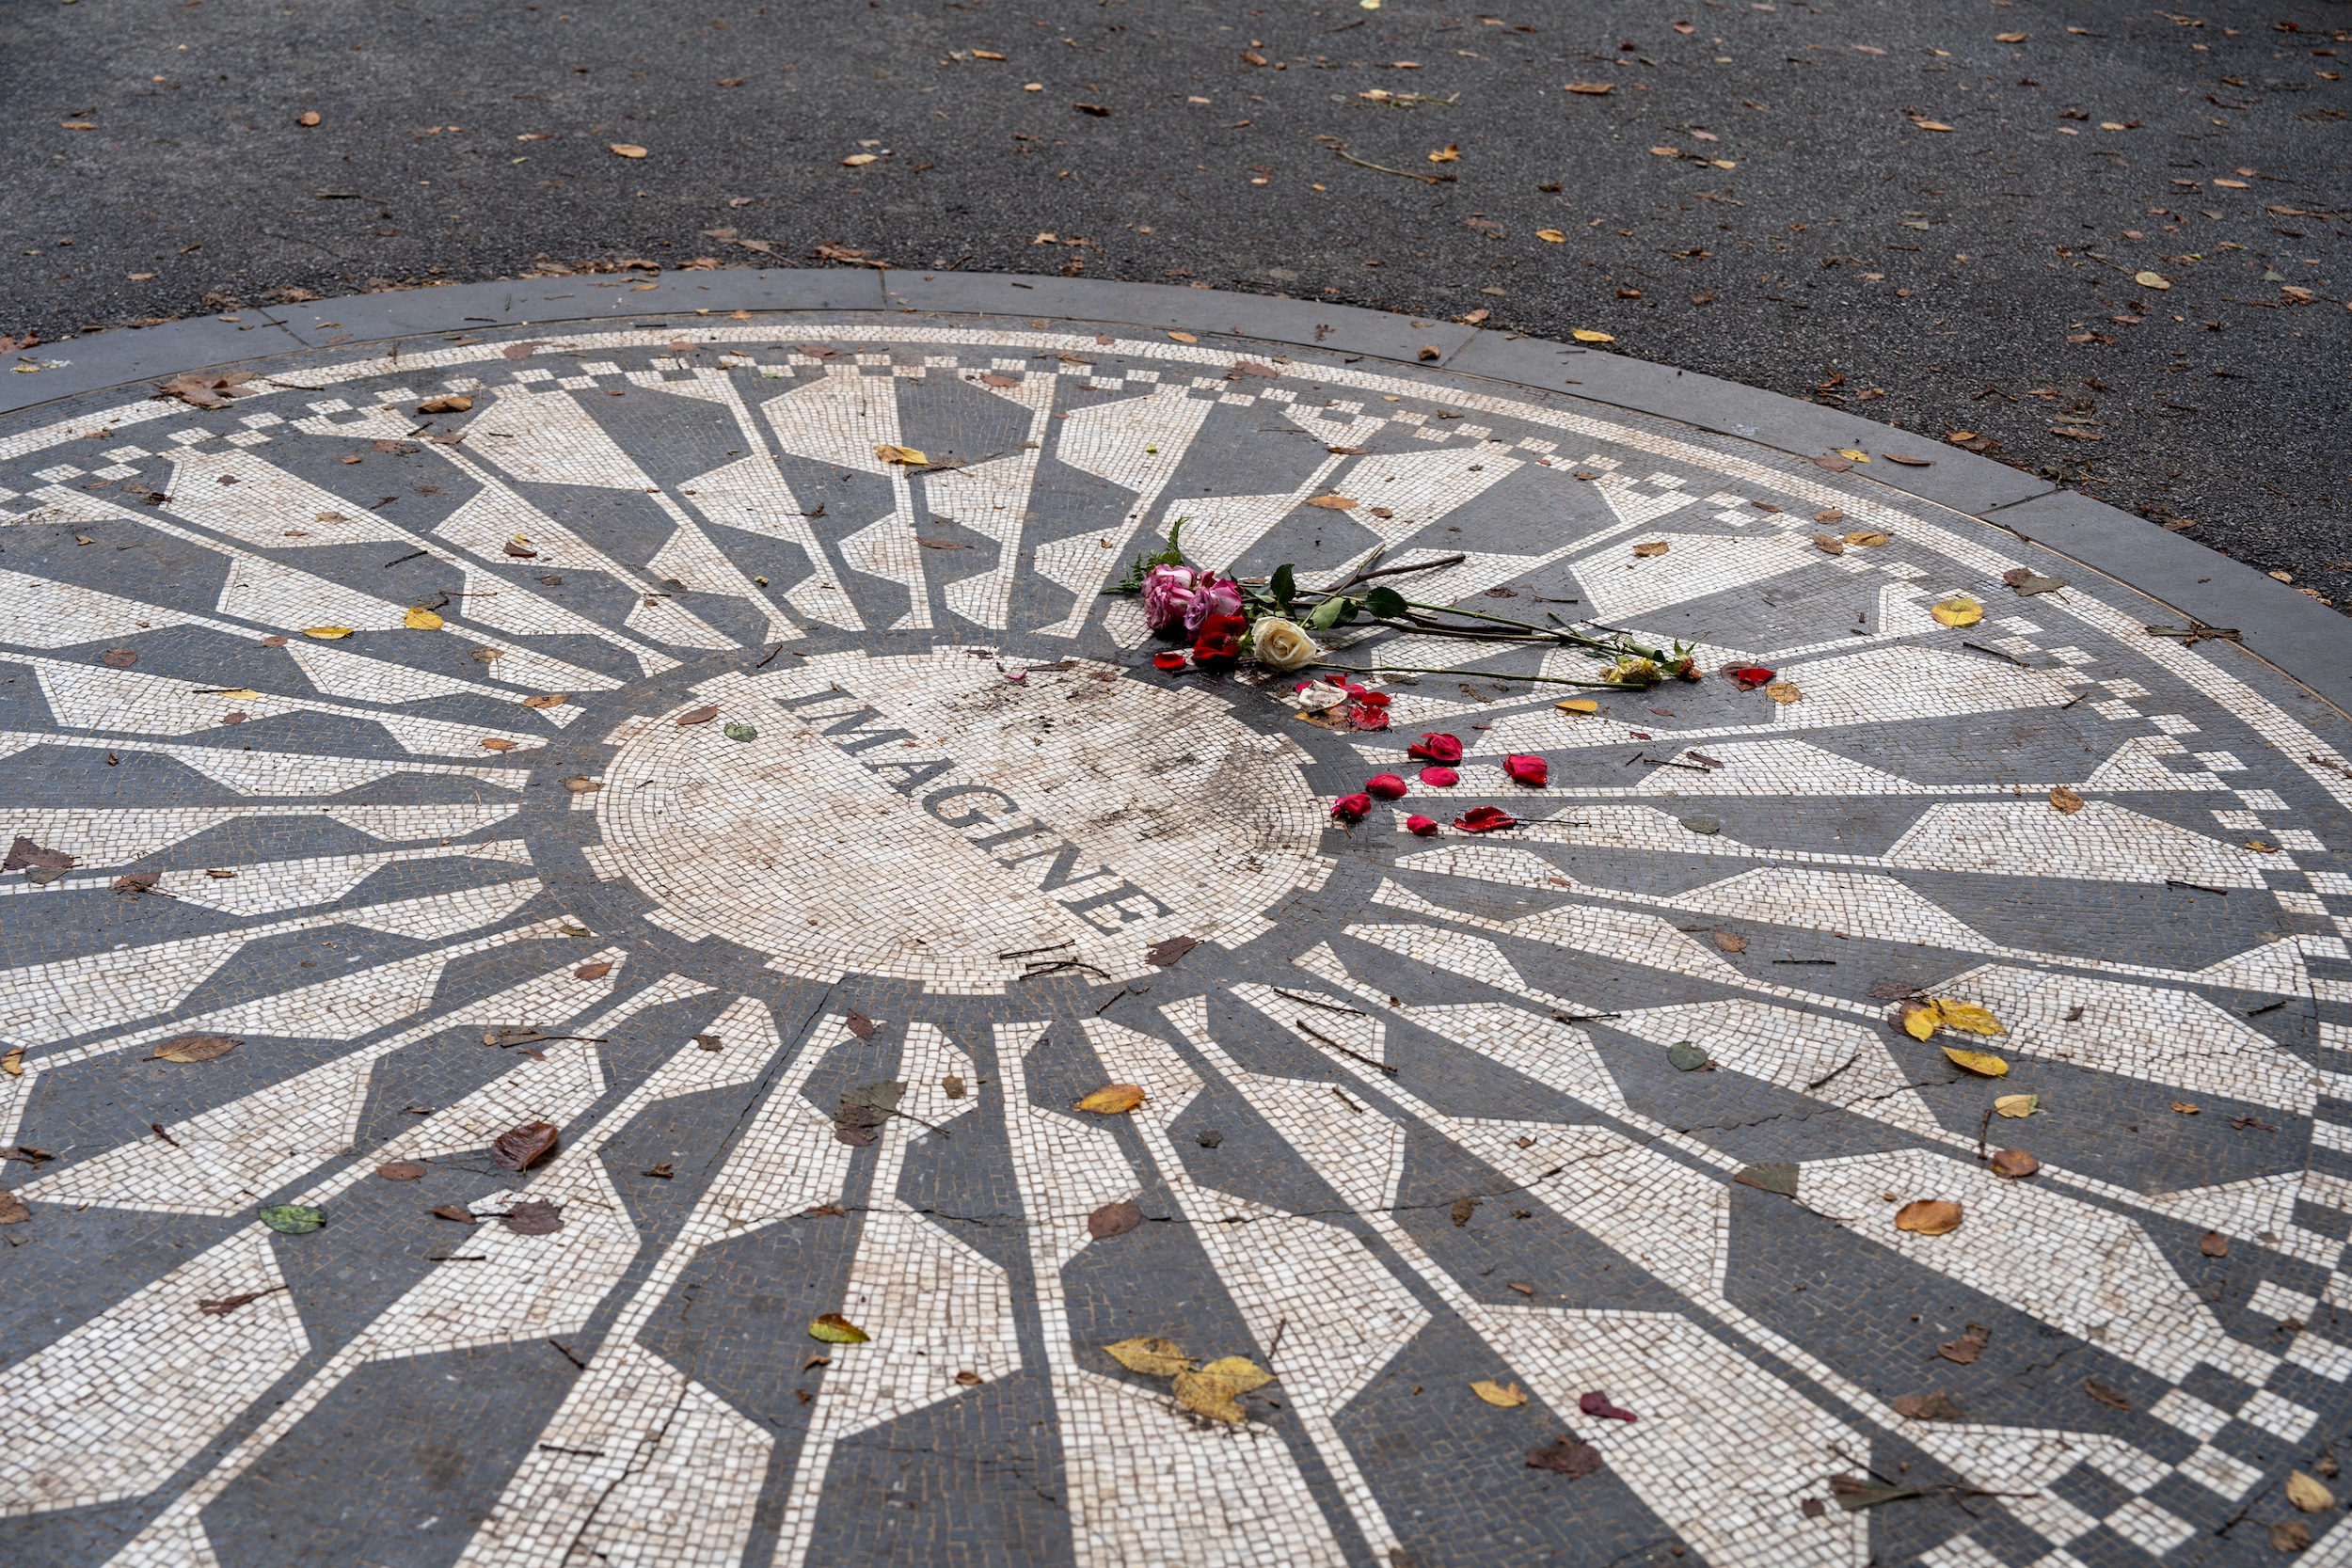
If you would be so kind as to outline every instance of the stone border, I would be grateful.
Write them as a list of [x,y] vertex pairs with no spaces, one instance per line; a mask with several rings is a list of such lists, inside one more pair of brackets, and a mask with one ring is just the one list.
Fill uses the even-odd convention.
[[1840,447],[1933,458],[1932,468],[1872,464],[1865,478],[1919,500],[1982,521],[2141,593],[2169,615],[2240,630],[2243,647],[2352,717],[2352,641],[2342,616],[2231,558],[2099,501],[1951,446],[1806,402],[1615,353],[1398,314],[1278,297],[1084,278],[829,268],[662,274],[665,310],[609,278],[541,278],[371,294],[100,335],[35,351],[55,363],[35,377],[0,384],[0,414],[22,414],[49,402],[195,369],[224,367],[296,351],[469,329],[595,323],[634,326],[660,316],[682,325],[727,311],[882,311],[1025,318],[1038,327],[1064,322],[1189,331],[1308,348],[1574,396],[1807,457]]

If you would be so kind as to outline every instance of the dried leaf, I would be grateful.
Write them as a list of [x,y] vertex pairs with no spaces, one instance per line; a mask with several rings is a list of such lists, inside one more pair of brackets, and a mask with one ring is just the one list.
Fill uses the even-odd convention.
[[1744,1167],[1733,1176],[1734,1182],[1774,1195],[1794,1198],[1797,1195],[1801,1171],[1797,1164],[1789,1163],[1766,1163]]
[[1575,716],[1596,715],[1598,711],[1598,704],[1597,700],[1589,699],[1571,699],[1554,705],[1557,710]]
[[1565,85],[1564,90],[1572,93],[1585,95],[1606,95],[1612,91],[1615,84],[1607,82],[1571,82]]
[[478,743],[482,748],[502,752],[516,749],[517,742],[507,738],[495,736],[482,738]]
[[429,415],[463,412],[470,411],[474,402],[469,396],[458,395],[444,395],[425,399],[418,406],[418,413]]
[[2070,815],[2081,810],[2084,804],[2083,798],[2073,789],[2063,785],[2053,786],[2048,795],[2049,803],[2058,812]]
[[1104,1351],[1123,1367],[1147,1376],[1170,1377],[1191,1370],[1196,1363],[1172,1341],[1154,1338],[1136,1338],[1104,1346]]
[[2055,591],[2068,586],[2066,580],[2033,573],[2029,569],[2019,567],[2003,573],[2002,581],[2011,587],[2019,596],[2031,596]]
[[850,167],[860,167],[877,161],[878,154],[862,152],[848,156],[840,160],[840,166]]
[[427,1167],[421,1164],[402,1162],[383,1164],[376,1167],[374,1173],[381,1179],[391,1181],[402,1182],[418,1180],[427,1173]]
[[1464,1227],[1470,1223],[1483,1200],[1475,1196],[1466,1196],[1455,1200],[1451,1207],[1450,1213],[1453,1225],[1456,1227]]
[[2032,1176],[2041,1168],[2038,1159],[2026,1151],[2019,1149],[2005,1149],[1994,1153],[1990,1162],[1990,1167],[1995,1176],[2008,1180],[2018,1180]]
[[1200,939],[1182,934],[1167,938],[1146,949],[1144,956],[1147,962],[1158,967],[1171,967],[1184,955],[1201,944]]
[[10,1225],[27,1223],[33,1216],[29,1207],[15,1192],[0,1192],[0,1225]]
[[436,630],[442,628],[446,625],[442,616],[431,610],[419,606],[408,609],[404,617],[404,626],[409,629]]
[[327,641],[343,639],[354,635],[353,628],[335,626],[322,626],[303,628],[303,635],[319,640]]
[[873,448],[876,457],[885,463],[893,463],[907,466],[927,466],[930,461],[921,450],[894,444],[881,444]]
[[216,1059],[241,1045],[242,1041],[219,1036],[195,1035],[175,1038],[159,1045],[149,1059],[183,1063],[198,1063]]
[[521,1172],[545,1157],[557,1147],[559,1129],[553,1124],[543,1121],[532,1121],[516,1126],[501,1135],[492,1143],[490,1151],[494,1162],[508,1170]]
[[1178,1404],[1186,1411],[1236,1424],[1244,1419],[1245,1413],[1236,1397],[1273,1381],[1273,1375],[1243,1357],[1230,1356],[1175,1375],[1173,1388]]
[[0,1071],[10,1077],[22,1077],[24,1073],[24,1059],[25,1048],[16,1047],[0,1053]]
[[1527,1466],[1559,1473],[1572,1481],[1596,1472],[1604,1466],[1599,1450],[1563,1433],[1556,1437],[1551,1445],[1524,1450]]
[[1548,243],[1558,244],[1565,244],[1567,237],[1564,231],[1552,229],[1536,230],[1536,237]]
[[2319,1513],[2332,1509],[2336,1500],[2331,1490],[2316,1479],[2299,1470],[2291,1474],[2285,1485],[2286,1497],[2299,1512]]
[[548,709],[564,705],[569,700],[565,694],[540,694],[522,699],[520,705],[528,708],[538,709]]
[[828,1312],[820,1315],[811,1323],[807,1332],[812,1338],[830,1344],[861,1344],[870,1342],[870,1336],[837,1312]]
[[572,972],[575,978],[585,981],[591,981],[601,978],[610,974],[614,965],[609,962],[596,962],[578,967]]
[[1491,1405],[1506,1409],[1523,1407],[1528,1402],[1529,1395],[1515,1382],[1506,1386],[1490,1380],[1477,1380],[1470,1383],[1470,1386],[1479,1399]]
[[2134,274],[2134,281],[2141,287],[2160,291],[2168,291],[2171,285],[2162,276],[2152,271],[2144,270]]
[[1895,1010],[1902,1030],[1913,1038],[1923,1041],[1931,1037],[1942,1022],[1935,1003],[1913,1000],[1903,1003]]
[[1895,1223],[1898,1229],[1931,1236],[1947,1234],[1958,1228],[1963,1218],[1963,1207],[1956,1201],[1937,1199],[1921,1199],[1904,1205],[1896,1212]]
[[1633,1411],[1613,1404],[1604,1391],[1593,1390],[1580,1395],[1579,1409],[1581,1414],[1597,1418],[1606,1418],[1633,1423],[1639,1418]]
[[1996,1114],[2006,1118],[2022,1118],[2030,1117],[2040,1111],[2038,1095],[2026,1094],[2013,1094],[1997,1097],[1994,1102],[1994,1108]]
[[1359,504],[1357,500],[1333,493],[1309,499],[1303,504],[1328,510],[1351,510]]
[[1137,1205],[1129,1200],[1121,1200],[1099,1207],[1089,1216],[1088,1228],[1089,1237],[1095,1240],[1110,1239],[1136,1229],[1143,1223],[1143,1216]]
[[1980,1006],[1948,998],[1938,998],[1935,1002],[1941,1022],[1947,1026],[1980,1036],[2006,1036],[2009,1032],[1994,1014]]
[[1950,627],[1964,627],[1978,624],[1983,618],[1982,607],[1975,600],[1965,595],[1957,595],[1931,606],[1931,612],[1932,618],[1942,625]]
[[2003,1077],[2009,1073],[2009,1065],[2004,1058],[1994,1053],[1959,1049],[1947,1046],[1943,1048],[1944,1053],[1950,1061],[1968,1071],[1989,1077]]
[[2129,1412],[2133,1407],[2129,1399],[2118,1390],[2093,1377],[2086,1377],[2081,1384],[2083,1391],[2098,1402],[2116,1409]]
[[1965,1413],[1947,1391],[1937,1391],[1899,1397],[1889,1402],[1897,1414],[1908,1419],[1922,1420],[1966,1420]]
[[573,794],[583,794],[600,791],[604,786],[602,782],[582,777],[573,777],[561,780],[563,787]]
[[1937,1348],[1938,1356],[1959,1365],[1972,1365],[1978,1360],[1984,1347],[1984,1341],[1972,1335],[1963,1337],[1951,1341],[1940,1343]]
[[1764,688],[1765,694],[1775,703],[1786,705],[1804,700],[1804,695],[1801,689],[1792,683],[1785,681],[1774,681]]
[[1613,335],[1594,330],[1581,328],[1572,330],[1571,336],[1574,341],[1581,342],[1595,343],[1615,341]]
[[1632,547],[1632,554],[1638,558],[1653,558],[1669,552],[1670,541],[1652,541],[1636,544]]
[[1905,467],[1922,467],[1932,466],[1933,460],[1883,451],[1880,455],[1886,460]]
[[129,668],[136,663],[139,656],[135,650],[126,648],[107,649],[101,657],[100,663],[111,668]]
[[1954,127],[1943,122],[1926,119],[1915,119],[1911,122],[1918,129],[1938,133],[1950,133]]
[[526,1200],[513,1203],[501,1217],[507,1229],[519,1234],[532,1235],[551,1234],[564,1227],[559,1205],[540,1200]]
[[1844,541],[1823,533],[1817,533],[1813,538],[1812,542],[1816,547],[1825,553],[1835,556],[1842,555],[1845,548]]
[[2299,1520],[2289,1520],[2271,1525],[2268,1535],[2269,1544],[2274,1551],[2282,1554],[2298,1553],[2307,1549],[2312,1543],[2309,1527]]
[[436,1216],[452,1222],[470,1225],[479,1223],[479,1217],[461,1206],[451,1204],[434,1206],[429,1212]]
[[76,863],[76,857],[71,853],[40,847],[28,838],[20,835],[15,837],[5,861],[0,863],[0,869],[11,871],[32,867],[58,870],[70,869]]
[[291,1204],[262,1207],[259,1211],[259,1218],[270,1229],[278,1233],[293,1235],[308,1234],[319,1229],[326,1224],[326,1214],[319,1209]]
[[676,727],[688,727],[707,722],[717,717],[719,710],[716,705],[707,705],[682,713],[675,721]]
[[1185,343],[1197,343],[1199,340],[1195,335],[1182,331],[1168,330],[1166,334],[1170,340]]
[[844,1015],[844,1024],[860,1041],[870,1042],[874,1037],[878,1028],[875,1022],[865,1015],[853,1010]]
[[1145,1102],[1146,1096],[1141,1088],[1133,1085],[1111,1084],[1091,1093],[1075,1103],[1075,1109],[1101,1115],[1117,1115],[1131,1112]]
[[1708,1053],[1693,1042],[1685,1040],[1671,1046],[1667,1053],[1667,1061],[1676,1070],[1687,1072],[1702,1069],[1710,1064]]
[[1844,543],[1860,547],[1873,547],[1889,544],[1892,536],[1888,533],[1867,531],[1850,531],[1843,536]]
[[1426,154],[1426,160],[1432,163],[1445,163],[1458,161],[1461,155],[1457,144],[1450,144],[1445,147]]
[[647,156],[647,150],[644,147],[633,144],[617,143],[609,145],[609,150],[626,159],[642,159]]
[[1731,953],[1744,952],[1748,945],[1747,940],[1740,934],[1720,930],[1708,932],[1710,939],[1721,951]]
[[2227,1237],[2217,1231],[2208,1230],[2200,1238],[2199,1248],[2201,1255],[2211,1258],[2226,1258],[2229,1254],[2229,1242]]

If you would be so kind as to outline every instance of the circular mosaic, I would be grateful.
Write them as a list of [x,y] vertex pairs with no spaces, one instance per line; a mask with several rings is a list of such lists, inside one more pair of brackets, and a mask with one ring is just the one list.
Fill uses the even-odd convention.
[[[1519,387],[1115,327],[1030,329],[892,313],[491,335],[332,351],[49,406],[0,435],[0,1185],[8,1263],[0,1505],[21,1559],[63,1564],[1389,1564],[1693,1561],[1731,1568],[2256,1560],[2334,1536],[2352,1346],[2341,1258],[2352,1225],[2352,1098],[2334,1058],[2352,1044],[2352,772],[2344,723],[2273,672],[2063,560],[1875,483],[1867,451],[1820,464]],[[1309,624],[1299,669],[1218,657],[1123,586],[1179,526],[1182,559]]]

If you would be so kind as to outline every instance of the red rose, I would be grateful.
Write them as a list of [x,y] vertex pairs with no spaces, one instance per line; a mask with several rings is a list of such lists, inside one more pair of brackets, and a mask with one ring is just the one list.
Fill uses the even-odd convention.
[[1337,820],[1350,824],[1360,822],[1372,808],[1372,796],[1360,792],[1337,798],[1331,809],[1331,816]]
[[1454,768],[1437,766],[1432,766],[1423,768],[1419,775],[1421,782],[1433,787],[1447,788],[1454,786],[1459,781],[1459,775]]
[[1504,769],[1513,782],[1531,787],[1544,787],[1548,781],[1548,764],[1544,758],[1533,755],[1512,754],[1505,757]]
[[1741,690],[1752,690],[1772,681],[1775,677],[1775,671],[1760,666],[1733,667],[1726,672]]
[[1394,774],[1383,773],[1371,777],[1364,785],[1365,791],[1383,800],[1396,800],[1406,795],[1408,787],[1402,778]]
[[1414,835],[1425,837],[1434,836],[1438,832],[1439,824],[1426,816],[1416,814],[1406,818],[1406,827]]
[[1455,821],[1454,826],[1467,832],[1482,833],[1518,825],[1518,819],[1499,807],[1484,806],[1473,809]]
[[1458,763],[1463,757],[1463,744],[1458,738],[1450,735],[1424,735],[1409,748],[1409,755],[1430,762],[1448,765]]
[[1214,660],[1230,661],[1239,657],[1239,640],[1247,627],[1247,619],[1240,615],[1212,615],[1203,619],[1193,650],[1193,657],[1197,663]]

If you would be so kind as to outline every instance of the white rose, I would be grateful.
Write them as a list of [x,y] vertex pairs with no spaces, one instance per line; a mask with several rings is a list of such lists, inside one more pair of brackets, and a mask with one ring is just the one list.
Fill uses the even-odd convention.
[[1295,671],[1318,658],[1323,651],[1301,626],[1287,619],[1265,617],[1255,622],[1252,627],[1252,653],[1260,663],[1276,672]]

